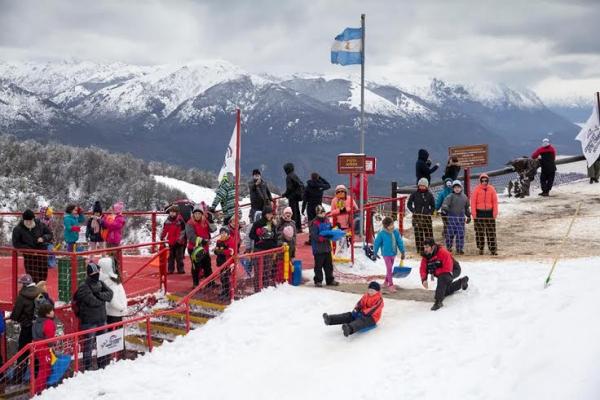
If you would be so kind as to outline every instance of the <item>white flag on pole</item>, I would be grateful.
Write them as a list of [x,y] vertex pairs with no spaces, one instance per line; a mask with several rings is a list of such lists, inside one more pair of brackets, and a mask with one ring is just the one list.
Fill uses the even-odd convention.
[[235,159],[237,152],[236,143],[237,143],[236,139],[236,135],[237,123],[234,127],[229,144],[226,151],[224,162],[218,176],[218,181],[221,182],[222,178],[230,171],[235,177],[235,170],[236,164]]
[[591,166],[600,156],[600,125],[598,105],[596,105],[593,110],[591,115],[575,139],[581,141],[583,153],[587,161],[588,166]]

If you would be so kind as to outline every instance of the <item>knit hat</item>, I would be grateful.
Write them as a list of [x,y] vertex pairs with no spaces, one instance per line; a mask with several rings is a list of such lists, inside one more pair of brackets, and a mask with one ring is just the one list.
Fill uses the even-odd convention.
[[200,207],[202,206],[196,205],[198,206],[194,206],[192,214],[193,213],[199,212],[203,214],[204,214],[204,212],[202,208]]
[[463,187],[461,182],[458,180],[454,180],[452,183],[452,187],[458,186],[462,188]]
[[262,211],[263,216],[265,216],[267,214],[272,214],[273,212],[273,210],[271,206],[268,205],[264,207]]
[[381,289],[379,282],[373,281],[369,283],[368,288],[368,289],[372,289],[379,292]]
[[255,175],[261,175],[261,173],[259,169],[254,169],[252,172],[253,177]]
[[19,277],[18,282],[24,285],[29,285],[33,283],[33,280],[30,274],[24,274]]
[[122,213],[122,212],[124,208],[124,203],[120,201],[113,205],[113,211],[118,214]]
[[35,219],[35,215],[33,211],[29,209],[27,209],[23,214],[22,216],[23,220],[28,221],[34,220]]
[[543,146],[549,146],[550,144],[550,140],[548,138],[544,138],[542,141]]
[[423,246],[427,246],[434,247],[432,246],[436,245],[435,240],[432,238],[425,238],[423,242]]
[[335,190],[336,192],[341,191],[343,191],[347,193],[347,187],[346,189],[345,185],[341,184],[339,185],[337,185]]
[[286,207],[283,211],[282,215],[283,214],[293,214],[292,208],[290,207]]
[[168,213],[173,212],[178,213],[179,211],[179,207],[176,205],[172,205],[168,207],[167,210]]
[[224,226],[220,228],[219,233],[222,234],[220,233],[225,233],[229,235],[230,233],[230,232],[229,228],[228,228]]
[[486,173],[482,173],[479,178],[480,183],[481,181],[481,180],[485,178],[486,180],[487,178],[489,182],[489,177]]
[[100,201],[95,201],[95,202],[93,206],[93,213],[97,213],[102,214],[102,209]]
[[90,276],[95,274],[99,274],[100,271],[99,266],[93,263],[88,263],[87,268],[87,275]]
[[422,186],[429,187],[429,181],[427,180],[428,179],[423,177],[418,180],[418,186]]
[[452,187],[452,184],[453,182],[451,178],[446,178],[444,181],[445,186],[448,187]]

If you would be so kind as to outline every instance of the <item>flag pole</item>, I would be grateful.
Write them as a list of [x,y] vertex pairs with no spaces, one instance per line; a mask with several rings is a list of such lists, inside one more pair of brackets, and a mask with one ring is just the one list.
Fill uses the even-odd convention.
[[600,123],[600,92],[596,92],[597,106],[598,113],[599,125]]
[[235,292],[236,280],[236,270],[239,259],[238,249],[239,251],[239,242],[240,238],[239,229],[240,220],[239,215],[239,194],[240,172],[241,137],[241,111],[238,107],[236,110],[236,138],[235,173],[235,196],[234,219],[234,244],[233,255],[234,259],[233,268],[230,281],[231,282],[230,295],[231,300],[233,301]]
[[[365,14],[361,14],[361,26],[362,30],[361,41],[361,102],[360,129],[360,153],[364,155],[365,154],[364,125],[364,87],[365,65]],[[359,176],[359,197],[360,195],[359,203],[360,207],[359,216],[359,234],[364,242],[364,195],[363,197],[364,189],[364,171]]]

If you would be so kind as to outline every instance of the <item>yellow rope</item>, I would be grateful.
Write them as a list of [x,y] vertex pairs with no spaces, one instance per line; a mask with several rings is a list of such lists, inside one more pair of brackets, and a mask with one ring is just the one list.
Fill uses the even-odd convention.
[[546,279],[544,287],[548,287],[550,283],[551,276],[557,264],[559,258],[562,253],[562,249],[570,233],[570,232],[575,220],[579,213],[581,205],[581,202],[579,202],[575,213],[572,218],[566,233],[562,240],[561,244],[560,245],[560,250],[555,257],[550,271]]

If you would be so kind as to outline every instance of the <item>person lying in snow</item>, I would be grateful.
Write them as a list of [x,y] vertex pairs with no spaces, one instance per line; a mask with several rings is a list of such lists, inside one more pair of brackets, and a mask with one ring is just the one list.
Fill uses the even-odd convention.
[[364,329],[374,327],[380,319],[384,304],[380,291],[380,284],[374,281],[369,283],[367,292],[362,297],[356,305],[352,312],[330,315],[324,312],[323,317],[325,325],[338,325],[342,324],[343,333],[346,337]]

